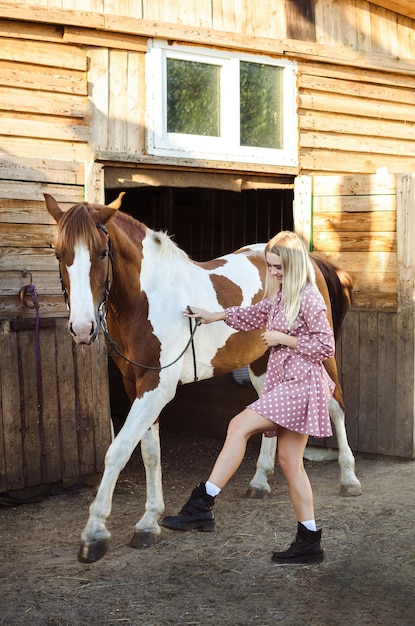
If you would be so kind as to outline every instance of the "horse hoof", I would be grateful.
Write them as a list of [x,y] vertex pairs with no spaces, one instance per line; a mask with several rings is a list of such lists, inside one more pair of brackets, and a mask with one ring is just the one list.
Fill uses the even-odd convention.
[[160,538],[160,534],[153,533],[144,531],[136,532],[131,540],[129,545],[133,548],[137,549],[140,548],[146,548],[151,546],[157,544]]
[[340,494],[341,496],[346,497],[351,497],[360,496],[362,492],[360,482],[356,482],[358,483],[346,484],[348,485],[343,484],[341,485]]
[[255,487],[249,487],[245,495],[246,498],[257,499],[262,499],[266,498],[269,494],[270,493],[266,490]]
[[108,542],[105,540],[100,540],[90,544],[84,543],[81,544],[78,554],[78,560],[83,563],[92,563],[97,561],[103,557],[107,553],[108,547]]

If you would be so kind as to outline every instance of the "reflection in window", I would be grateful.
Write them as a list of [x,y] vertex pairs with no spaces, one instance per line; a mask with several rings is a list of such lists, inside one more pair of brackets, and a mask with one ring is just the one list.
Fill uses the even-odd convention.
[[283,137],[282,130],[283,118],[282,95],[282,69],[274,66],[240,61],[240,144],[246,146],[280,149],[283,148]]
[[220,135],[219,94],[220,67],[211,64],[168,58],[167,63],[167,132],[216,137]]

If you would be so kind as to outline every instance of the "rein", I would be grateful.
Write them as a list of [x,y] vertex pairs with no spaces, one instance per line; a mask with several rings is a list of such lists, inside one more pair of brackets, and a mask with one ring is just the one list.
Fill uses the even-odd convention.
[[[171,366],[181,359],[191,344],[192,349],[194,372],[194,382],[198,381],[197,370],[197,366],[194,342],[194,338],[197,328],[201,323],[201,319],[196,319],[193,327],[192,318],[189,318],[189,329],[190,337],[184,348],[177,358],[167,365],[161,366],[151,366],[142,364],[131,360],[118,349],[116,341],[112,339],[109,333],[106,320],[108,308],[108,299],[111,285],[110,276],[111,265],[114,261],[112,250],[112,245],[108,230],[103,224],[96,223],[96,226],[107,236],[108,244],[108,264],[106,281],[101,302],[98,308],[99,319],[101,328],[105,338],[109,344],[111,353],[115,354],[133,366],[154,371],[160,371]],[[59,265],[60,280],[63,294],[68,311],[70,310],[68,295],[62,277],[61,271]],[[189,305],[187,308],[191,314]]]

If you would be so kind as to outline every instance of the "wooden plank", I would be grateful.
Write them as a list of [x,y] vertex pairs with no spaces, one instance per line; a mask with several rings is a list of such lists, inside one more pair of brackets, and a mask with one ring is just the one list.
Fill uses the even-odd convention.
[[[21,180],[26,182],[30,181],[39,182],[47,182],[56,184],[57,181],[62,184],[69,185],[82,185],[84,181],[84,164],[74,161],[67,161],[39,158],[14,157],[9,156],[6,158],[0,158],[0,180],[9,180],[9,184],[14,185],[13,181]],[[0,207],[2,204],[2,197],[0,197]],[[75,200],[79,197],[76,193]]]
[[141,54],[128,53],[127,82],[127,100],[126,107],[128,128],[127,137],[127,152],[130,154],[140,154],[145,152],[146,148],[146,117],[145,113],[147,108],[146,99],[145,76],[145,56]]
[[91,346],[77,346],[74,353],[75,371],[75,385],[77,401],[76,411],[77,417],[78,446],[79,454],[79,469],[80,475],[88,475],[94,473],[96,465],[95,458],[94,419],[97,408],[92,395],[95,380],[91,362],[92,356],[92,352],[96,346]]
[[373,233],[395,233],[396,229],[396,211],[385,211],[371,212],[345,212],[347,211],[317,213],[313,211],[313,227],[315,231],[327,231],[344,232],[346,237],[348,232]]
[[49,24],[68,24],[85,27],[103,29],[104,27],[104,14],[97,12],[92,12],[88,10],[72,10],[50,6],[31,5],[24,2],[0,2],[0,15],[5,19],[18,20],[27,21],[29,15],[32,22],[43,22]]
[[28,63],[19,63],[17,72],[15,62],[0,60],[0,84],[4,86],[30,89],[36,91],[41,87],[41,91],[48,92],[55,92],[82,95],[87,97],[87,84],[85,71],[80,71],[71,69],[61,68],[56,72],[56,68],[45,66],[38,66]]
[[413,104],[404,104],[397,102],[388,102],[342,95],[336,93],[334,98],[332,93],[317,92],[309,90],[302,90],[299,94],[299,105],[300,123],[302,123],[303,111],[312,112],[317,116],[319,111],[358,116],[362,116],[362,118],[374,118],[378,120],[395,120],[401,122],[403,119],[410,123],[415,121],[415,114]]
[[15,248],[5,247],[0,247],[0,270],[3,272],[14,270],[20,272],[27,269],[33,273],[50,271],[54,267],[58,270],[57,262],[55,258],[54,252],[51,248],[47,249],[27,247],[23,248],[19,247]]
[[328,214],[335,214],[339,212],[348,214],[345,219],[355,220],[360,222],[360,220],[379,220],[386,223],[393,224],[396,218],[396,194],[380,195],[323,196],[313,196],[313,214],[321,218],[328,217]]
[[406,157],[399,155],[374,154],[371,152],[341,152],[334,149],[316,149],[300,148],[300,163],[302,174],[312,173],[313,175],[328,174],[349,174],[354,173],[362,175],[373,175],[377,169],[386,167],[389,173],[415,172],[415,166],[413,157]]
[[197,41],[200,45],[206,45],[223,48],[268,54],[277,54],[299,59],[316,60],[372,69],[379,69],[385,72],[392,71],[396,73],[411,74],[415,73],[415,66],[412,60],[407,59],[398,61],[394,58],[379,54],[365,53],[340,46],[324,45],[296,40],[246,36],[237,32],[233,25],[233,13],[229,11],[230,23],[224,24],[224,30],[211,30],[198,27],[196,33],[194,28],[184,25],[172,24],[160,21],[156,24],[151,20],[136,20],[132,18],[107,15],[105,23],[108,30],[179,41],[190,43]]
[[[37,293],[40,297],[44,295],[57,294],[61,293],[61,286],[59,276],[57,269],[57,263],[55,259],[53,262],[53,268],[56,264],[56,271],[42,272],[40,271],[32,272],[32,280],[36,288]],[[0,288],[0,296],[12,295],[19,296],[20,289],[30,283],[30,277],[23,277],[23,276],[21,271],[8,271],[3,273]]]
[[128,57],[127,53],[123,51],[110,51],[109,62],[109,91],[110,95],[109,104],[109,118],[110,122],[108,130],[108,149],[122,154],[127,152],[127,138],[129,130],[129,120],[127,114],[127,96],[128,92],[127,75],[125,69],[128,65]]
[[343,324],[341,338],[341,370],[342,376],[341,380],[343,389],[346,411],[346,424],[349,443],[353,450],[357,450],[359,442],[359,386],[360,382],[359,337],[359,319],[360,313],[356,311],[350,311],[346,316]]
[[72,43],[81,44],[90,47],[101,47],[124,50],[128,50],[145,53],[147,50],[147,38],[119,33],[102,31],[85,28],[73,27],[69,26],[64,28],[63,36],[63,40],[68,43]]
[[[415,124],[406,121],[404,122],[381,120],[375,118],[359,117],[352,117],[349,115],[343,115],[337,111],[335,116],[328,112],[304,111],[299,118],[299,122],[301,131],[316,131],[322,133],[324,128],[324,133],[338,133],[342,135],[350,134],[353,135],[361,135],[367,137],[373,137],[377,142],[381,138],[392,138],[395,143],[395,155],[397,150],[397,140],[415,140]],[[333,111],[336,111],[336,97],[332,94],[333,106]]]
[[376,386],[377,392],[377,427],[376,450],[377,454],[395,455],[395,428],[394,419],[396,411],[397,398],[396,395],[396,363],[395,359],[396,347],[396,314],[383,313],[379,312],[377,316],[378,329],[377,344],[377,366],[376,370],[377,376]]
[[44,202],[44,193],[47,193],[55,197],[58,202],[69,203],[73,204],[83,201],[84,189],[83,185],[69,185],[54,183],[45,183],[14,181],[4,181],[0,179],[0,197],[4,199],[38,201]]
[[18,333],[18,351],[20,362],[22,405],[23,437],[23,457],[24,479],[25,486],[30,486],[42,484],[43,480],[42,471],[44,468],[42,464],[42,452],[40,428],[40,423],[37,406],[38,402],[37,393],[34,334],[27,332]]
[[31,115],[29,120],[24,114],[15,113],[12,117],[5,114],[0,115],[0,135],[13,137],[36,138],[46,138],[57,141],[81,142],[88,143],[90,136],[89,126],[83,124],[81,120],[78,121],[74,118],[66,120],[63,118],[48,116],[47,121],[41,116]]
[[[2,149],[4,153],[11,157],[19,157],[23,154],[28,158],[38,158],[40,154],[45,154],[50,159],[84,162],[91,160],[91,148],[89,144],[76,142],[58,142],[45,138],[41,139],[17,137],[9,137],[5,136],[1,138]],[[108,157],[105,154],[104,158]],[[114,160],[117,160],[117,155]]]
[[341,249],[344,252],[359,251],[365,253],[371,254],[375,252],[396,252],[396,236],[395,232],[372,232],[364,233],[361,231],[351,231],[353,232],[341,231],[341,236],[335,228],[328,230],[320,230],[317,228],[313,230],[313,244],[315,249],[327,252],[337,252]]
[[[351,154],[371,152],[372,154],[391,155],[395,156],[397,151],[397,144],[395,139],[381,138],[359,135],[345,135],[338,133],[329,133],[306,131],[300,130],[300,142],[301,148],[316,148],[333,150],[338,151],[346,151]],[[402,159],[415,157],[415,147],[413,141],[399,140],[399,146],[400,158]],[[334,161],[336,157],[332,157]]]
[[[91,86],[91,102],[94,107],[95,111],[90,121],[91,143],[96,155],[99,151],[108,152],[108,136],[110,120],[109,117],[109,100],[110,96],[109,89],[109,51],[98,49],[88,49],[89,67],[89,79]],[[120,155],[116,155],[114,160],[118,160]]]
[[395,428],[395,451],[397,455],[413,458],[415,454],[414,429],[415,403],[415,371],[414,367],[415,335],[414,321],[415,317],[415,308],[413,295],[415,291],[415,231],[412,208],[415,201],[415,176],[411,174],[397,175],[397,234],[400,244],[397,251],[397,276],[398,314],[396,324],[396,395],[399,400],[396,405]]
[[287,38],[316,42],[316,30],[314,10],[314,2],[309,0],[285,0],[285,10],[287,26]]
[[355,307],[359,310],[368,310],[372,311],[374,310],[386,312],[396,312],[397,308],[397,297],[396,292],[389,294],[366,290],[361,293],[359,292],[355,294]]
[[62,42],[62,28],[56,25],[36,24],[26,21],[4,20],[0,18],[0,37],[11,38],[9,37],[16,38],[39,41],[51,41]]
[[88,115],[88,102],[85,95],[54,93],[53,98],[51,98],[44,92],[31,89],[26,90],[19,88],[0,86],[0,109],[7,111],[13,111],[32,114],[35,111],[42,111],[44,115],[59,116],[70,118],[78,118],[85,119]]
[[59,398],[59,403],[57,407],[59,412],[59,421],[61,449],[62,476],[64,480],[78,477],[80,474],[79,467],[75,390],[74,353],[75,346],[67,330],[67,321],[59,320],[57,324],[56,335],[56,373]]
[[0,39],[0,60],[38,65],[42,66],[62,68],[84,72],[86,71],[86,56],[85,52],[81,47],[41,41],[37,41],[35,47],[32,41],[28,41],[17,39]]
[[29,246],[33,248],[39,247],[46,248],[50,248],[56,237],[56,227],[47,225],[25,224],[6,224],[1,225],[0,232],[0,246],[11,247],[22,247]]
[[396,194],[396,179],[394,175],[356,175],[324,176],[313,176],[313,197],[333,195],[337,196],[350,195],[358,196],[363,195],[373,195],[377,196],[386,195],[392,195]]
[[365,452],[376,453],[377,427],[376,419],[377,405],[377,390],[376,386],[377,378],[377,312],[371,312],[361,311],[359,317],[359,331],[360,343],[359,362],[360,366],[359,373],[359,419],[360,423],[359,432],[359,451]]
[[312,243],[312,222],[311,218],[312,212],[312,178],[308,176],[299,176],[295,178],[294,187],[294,195],[293,214],[295,231],[302,237],[308,247],[311,249]]
[[373,52],[381,54],[387,53],[388,54],[395,57],[398,55],[397,36],[397,16],[389,11],[380,7],[372,7],[371,14],[372,32],[378,36],[372,36],[372,48]]
[[[23,305],[19,298],[15,296],[5,296],[0,298],[0,320],[5,319],[9,319],[13,317],[19,317],[23,319],[33,319],[33,310]],[[62,317],[67,318],[68,314],[66,306],[62,295],[48,295],[47,301],[44,298],[40,304],[40,315],[46,317]]]
[[0,322],[0,338],[1,342],[0,361],[1,405],[2,439],[0,445],[3,449],[4,458],[3,463],[5,470],[4,477],[1,481],[2,491],[24,488],[23,461],[22,426],[21,411],[21,395],[17,354],[17,334],[10,331],[10,325],[8,321]]
[[[58,412],[59,400],[56,376],[57,373],[55,327],[50,328],[45,328],[40,330],[40,374],[42,382],[42,412],[39,426],[41,447],[42,477],[42,481],[46,483],[52,483],[62,480],[61,455],[61,445],[55,445],[60,441]],[[30,332],[34,334],[34,331],[25,331]]]
[[[348,67],[344,65],[338,65],[331,63],[316,63],[310,60],[305,61],[300,61],[298,65],[298,78],[300,87],[306,89],[313,90],[313,85],[310,77],[313,76],[318,80],[319,77],[334,80],[344,81],[345,90],[347,93],[347,85],[356,88],[356,83],[364,83],[377,85],[379,90],[379,85],[383,85],[395,88],[413,89],[415,77],[412,75],[404,75],[400,73],[386,73],[381,70],[373,70],[365,68]],[[326,91],[323,85],[327,85],[326,81],[318,81],[318,84],[323,86],[323,91]],[[376,95],[372,92],[372,100]]]
[[318,91],[341,95],[352,96],[366,100],[374,100],[378,101],[385,100],[388,102],[395,102],[404,104],[415,103],[415,94],[409,89],[403,89],[401,84],[398,89],[385,84],[381,78],[378,83],[372,85],[358,80],[354,79],[344,80],[327,76],[319,76],[308,74],[303,71],[299,76],[299,84],[300,90],[307,89],[310,91]]
[[415,7],[412,0],[376,0],[376,2],[371,2],[371,4],[379,5],[389,10],[399,14],[405,15],[411,18],[411,19],[415,19]]

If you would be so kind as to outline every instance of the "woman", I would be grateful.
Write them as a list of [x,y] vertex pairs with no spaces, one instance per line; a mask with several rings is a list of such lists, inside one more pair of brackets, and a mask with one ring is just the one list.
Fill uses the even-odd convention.
[[265,258],[268,269],[263,300],[256,304],[244,307],[232,307],[220,312],[210,312],[196,307],[184,313],[187,317],[199,318],[204,325],[222,320],[234,329],[246,331],[266,327],[260,338],[270,350],[264,387],[261,396],[230,421],[225,442],[206,483],[200,483],[193,491],[188,501],[177,516],[166,516],[161,524],[169,529],[213,531],[215,524],[212,508],[216,497],[234,474],[243,460],[249,438],[258,433],[278,437],[278,462],[287,480],[291,499],[298,522],[295,540],[287,550],[273,553],[272,560],[279,563],[320,563],[324,557],[321,541],[321,531],[316,528],[311,486],[303,464],[303,455],[309,436],[326,437],[332,434],[328,405],[335,386],[321,362],[334,355],[334,336],[326,315],[326,305],[316,286],[314,272],[305,245],[299,236],[289,231],[283,231],[270,240],[265,247]]

